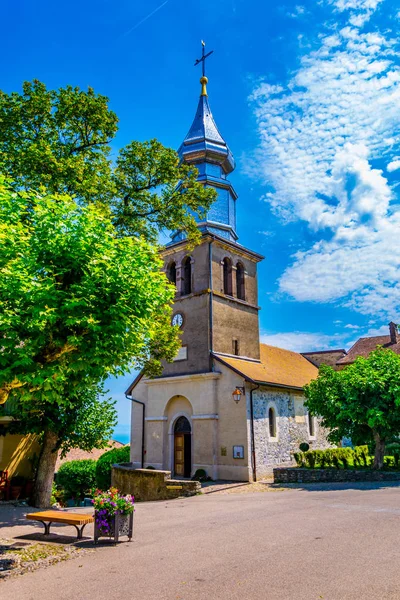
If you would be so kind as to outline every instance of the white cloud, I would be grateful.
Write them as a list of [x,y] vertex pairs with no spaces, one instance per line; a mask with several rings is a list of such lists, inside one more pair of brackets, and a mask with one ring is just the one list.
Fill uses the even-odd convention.
[[[321,240],[309,248],[297,253],[280,279],[280,289],[299,301],[338,302],[362,313],[393,318],[400,315],[400,213],[394,192],[376,162],[385,161],[388,172],[397,168],[400,136],[400,70],[395,52],[396,41],[378,32],[362,33],[351,24],[332,34],[321,36],[320,47],[302,57],[300,66],[286,86],[263,83],[256,88],[252,96],[258,121],[261,140],[257,159],[264,181],[274,190],[266,192],[264,199],[281,219],[288,221],[304,220],[313,231],[321,231]],[[376,10],[380,0],[334,0],[336,11],[352,10],[352,15]]]
[[306,14],[307,11],[306,10],[304,6],[300,5],[296,5],[293,11],[292,12],[288,12],[287,15],[288,16],[292,18],[298,18]]
[[376,10],[379,4],[383,2],[383,0],[328,0],[329,4],[333,5],[338,12],[350,11],[349,20],[350,24],[356,27],[361,27],[369,20],[371,16]]
[[398,158],[396,158],[387,165],[387,170],[388,172],[392,172],[400,169],[400,159]]
[[315,351],[338,348],[343,347],[343,336],[337,334],[333,336],[329,336],[325,334],[294,331],[296,332],[284,332],[271,334],[263,333],[260,338],[262,343],[298,352]]

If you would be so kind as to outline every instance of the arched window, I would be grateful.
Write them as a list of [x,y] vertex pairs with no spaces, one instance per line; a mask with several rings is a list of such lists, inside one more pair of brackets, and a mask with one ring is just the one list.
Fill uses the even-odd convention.
[[310,437],[314,437],[315,435],[315,421],[313,416],[309,413],[308,414],[309,433]]
[[236,266],[236,284],[237,298],[243,300],[245,300],[245,272],[244,267],[242,263],[238,262]]
[[176,421],[174,427],[174,433],[191,433],[191,428],[190,423],[186,417],[184,416],[180,416]]
[[170,282],[176,285],[176,264],[175,262],[171,262],[167,270],[167,276]]
[[230,259],[226,257],[223,261],[223,280],[224,294],[231,296],[232,296],[232,263]]
[[192,293],[192,274],[191,257],[189,256],[184,259],[182,266],[183,268],[182,294],[185,295]]
[[269,435],[271,438],[275,438],[277,433],[276,424],[276,416],[274,408],[270,407],[268,412],[269,430]]

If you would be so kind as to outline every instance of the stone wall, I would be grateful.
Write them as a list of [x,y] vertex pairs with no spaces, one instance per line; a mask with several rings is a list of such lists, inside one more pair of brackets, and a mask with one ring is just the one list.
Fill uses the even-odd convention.
[[[304,406],[304,395],[300,392],[263,387],[253,392],[254,427],[257,475],[258,479],[271,474],[274,466],[286,463],[291,464],[293,460],[293,453],[299,450],[299,444],[306,441],[312,449],[323,449],[331,446],[326,438],[326,432],[315,419],[315,436],[310,436],[308,421],[307,410]],[[271,438],[269,432],[269,421],[268,416],[270,406],[274,409],[276,417],[276,438]],[[248,419],[250,419],[250,409],[248,405]],[[249,433],[249,444],[251,438]]]
[[389,481],[400,481],[400,472],[379,471],[371,470],[356,470],[334,469],[316,469],[294,468],[273,468],[274,483],[298,483],[333,482],[358,482]]
[[172,480],[170,471],[166,471],[145,469],[136,469],[128,463],[117,465],[113,465],[112,472],[112,486],[115,487],[124,494],[130,494],[134,496],[136,501],[168,500],[183,496],[191,496],[195,495],[201,491],[201,485],[198,481],[178,480]]

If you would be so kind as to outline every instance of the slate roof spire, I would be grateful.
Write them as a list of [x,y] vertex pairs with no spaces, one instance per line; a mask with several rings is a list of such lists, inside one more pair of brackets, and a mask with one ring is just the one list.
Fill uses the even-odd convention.
[[193,122],[183,142],[178,151],[181,158],[187,162],[197,162],[200,157],[204,159],[209,159],[220,164],[226,175],[234,170],[235,166],[235,162],[232,154],[227,144],[219,131],[212,114],[208,98],[207,89],[208,77],[202,76],[200,80],[202,88],[197,108]]
[[[205,74],[205,60],[212,52],[205,54],[205,45],[202,41],[202,57],[196,61],[195,65],[202,63],[203,74],[200,79],[201,91],[194,119],[191,126],[178,151],[181,160],[187,163],[195,165],[199,172],[198,180],[206,186],[215,188],[219,196],[205,216],[204,221],[197,223],[201,231],[214,233],[233,241],[238,239],[236,232],[236,211],[235,204],[237,195],[231,183],[227,180],[227,176],[235,169],[235,162],[232,154],[225,140],[221,134],[212,115],[207,92],[208,79]],[[182,233],[174,232],[172,236],[173,242],[183,239]]]

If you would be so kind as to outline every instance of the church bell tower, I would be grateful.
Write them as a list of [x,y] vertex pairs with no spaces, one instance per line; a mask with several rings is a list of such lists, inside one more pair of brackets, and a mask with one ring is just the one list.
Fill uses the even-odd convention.
[[202,63],[201,92],[193,123],[178,151],[181,161],[195,165],[198,170],[198,182],[217,191],[217,198],[198,225],[202,234],[201,243],[189,251],[184,234],[178,231],[172,233],[171,240],[163,252],[164,268],[168,277],[176,286],[177,290],[174,304],[173,322],[182,328],[182,347],[174,362],[165,365],[162,376],[169,376],[208,372],[213,370],[213,354],[241,357],[256,361],[260,359],[257,278],[257,263],[264,257],[239,245],[236,227],[236,207],[237,195],[228,177],[235,168],[234,158],[226,142],[219,131],[211,112],[207,90],[208,79],[205,74],[205,60],[211,53],[205,54],[204,42],[202,56],[195,64]]

